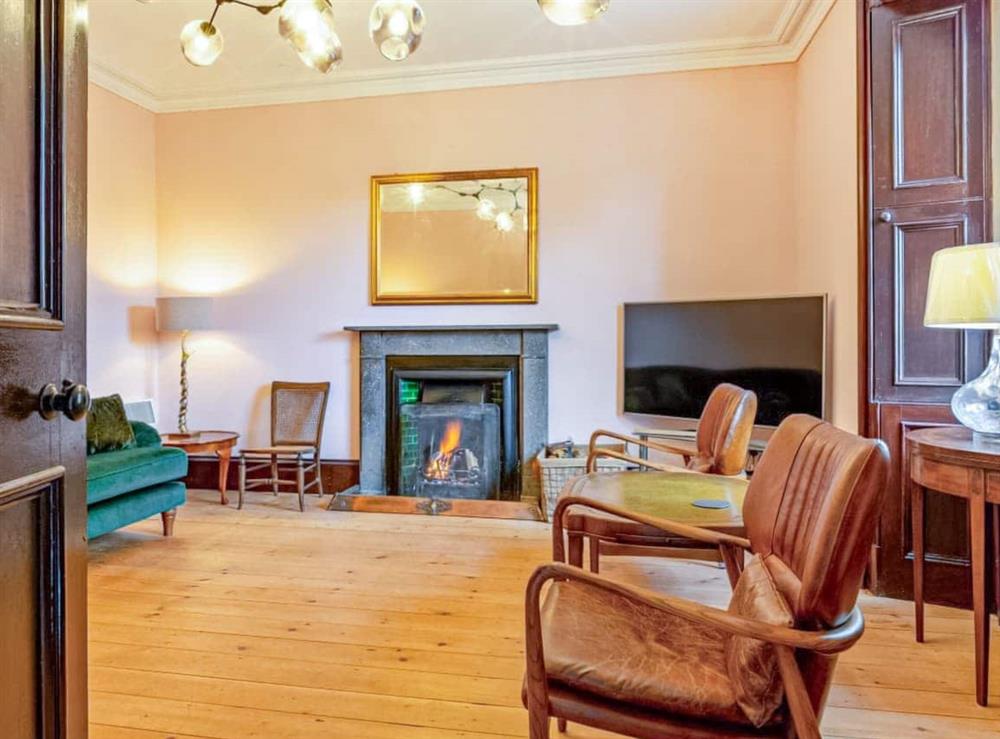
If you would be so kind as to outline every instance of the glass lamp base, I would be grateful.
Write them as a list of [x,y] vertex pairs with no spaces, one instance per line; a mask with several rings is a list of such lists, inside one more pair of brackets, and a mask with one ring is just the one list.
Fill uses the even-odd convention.
[[1000,444],[1000,333],[995,332],[992,341],[991,355],[987,367],[980,376],[961,387],[954,395],[951,402],[951,407],[954,414],[961,423],[974,431],[977,439],[990,443]]

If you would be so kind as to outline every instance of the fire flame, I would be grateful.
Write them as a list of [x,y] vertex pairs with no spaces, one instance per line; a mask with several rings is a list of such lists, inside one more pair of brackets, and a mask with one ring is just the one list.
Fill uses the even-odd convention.
[[453,420],[448,422],[438,448],[438,452],[430,457],[425,472],[427,478],[434,479],[447,479],[452,465],[452,454],[459,446],[461,440],[462,426],[461,421]]

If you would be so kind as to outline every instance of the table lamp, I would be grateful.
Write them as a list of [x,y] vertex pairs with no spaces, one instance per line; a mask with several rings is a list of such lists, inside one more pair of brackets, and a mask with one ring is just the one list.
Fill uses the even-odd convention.
[[186,341],[189,331],[212,328],[212,317],[213,299],[209,297],[165,297],[156,299],[156,325],[158,331],[181,331],[180,395],[178,419],[178,433],[188,434],[187,421],[188,391],[187,362],[191,355],[187,348]]
[[991,354],[986,368],[980,376],[962,386],[953,396],[950,406],[956,418],[984,441],[1000,444],[1000,335],[997,331],[1000,327],[1000,242],[947,248],[936,252],[932,257],[924,321],[924,326],[957,329],[982,329],[993,330]]

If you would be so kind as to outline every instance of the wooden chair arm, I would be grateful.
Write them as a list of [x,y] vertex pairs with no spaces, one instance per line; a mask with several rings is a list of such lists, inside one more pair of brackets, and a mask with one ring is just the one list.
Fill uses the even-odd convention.
[[795,739],[822,739],[818,719],[802,677],[793,649],[786,646],[776,645],[775,649],[780,674],[784,685],[786,698],[795,731]]
[[692,622],[724,630],[730,634],[758,639],[790,650],[799,649],[829,655],[845,651],[858,641],[864,630],[864,618],[856,606],[843,624],[832,629],[820,631],[808,631],[762,622],[699,603],[658,593],[622,583],[561,563],[551,563],[538,567],[528,581],[526,607],[533,608],[537,618],[541,587],[550,580],[565,580],[583,583],[588,586],[598,588]]
[[697,447],[693,445],[671,444],[665,444],[661,442],[655,442],[602,429],[598,429],[591,434],[589,449],[592,453],[599,438],[605,437],[661,452],[683,456],[685,463],[691,458],[697,455]]
[[657,517],[636,513],[614,505],[577,496],[567,496],[559,499],[553,512],[552,521],[554,558],[558,561],[564,561],[563,542],[564,518],[568,509],[574,506],[600,511],[655,528],[665,533],[710,545],[734,547],[749,550],[751,542],[747,539],[729,534]]
[[611,449],[591,448],[586,461],[586,470],[588,473],[597,471],[597,459],[602,457],[622,460],[637,465],[666,472],[688,472],[685,468],[652,462],[647,459],[637,457]]

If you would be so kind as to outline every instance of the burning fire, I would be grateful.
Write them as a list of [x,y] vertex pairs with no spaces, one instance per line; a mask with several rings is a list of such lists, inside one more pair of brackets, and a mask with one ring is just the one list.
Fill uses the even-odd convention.
[[432,454],[425,469],[425,478],[432,480],[448,480],[451,476],[454,453],[459,447],[462,431],[462,423],[458,420],[453,420],[448,422],[436,453]]

